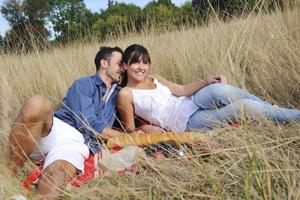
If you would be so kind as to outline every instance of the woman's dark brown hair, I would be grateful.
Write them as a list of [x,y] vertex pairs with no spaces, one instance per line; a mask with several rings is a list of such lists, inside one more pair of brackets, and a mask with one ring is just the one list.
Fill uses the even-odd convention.
[[[140,62],[140,60],[144,60],[143,61],[148,63],[151,64],[151,60],[150,55],[148,51],[144,46],[137,44],[133,44],[129,46],[128,46],[124,52],[123,57],[123,59],[122,59],[125,64],[129,65]],[[128,80],[127,73],[126,70],[122,81],[121,84],[122,87],[125,87]]]

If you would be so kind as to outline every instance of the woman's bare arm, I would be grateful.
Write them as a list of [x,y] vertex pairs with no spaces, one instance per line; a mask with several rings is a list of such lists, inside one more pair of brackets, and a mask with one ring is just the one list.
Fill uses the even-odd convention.
[[121,119],[123,125],[125,129],[128,133],[135,131],[134,112],[133,100],[133,96],[131,91],[130,88],[124,87],[126,88],[121,89],[118,95],[117,102],[117,106]]
[[183,85],[177,84],[169,81],[162,77],[158,75],[151,75],[164,85],[168,87],[174,95],[179,96],[190,96],[196,92],[200,89],[210,84],[220,82],[226,83],[226,78],[223,76],[215,76],[208,78],[204,80],[200,80],[189,84]]

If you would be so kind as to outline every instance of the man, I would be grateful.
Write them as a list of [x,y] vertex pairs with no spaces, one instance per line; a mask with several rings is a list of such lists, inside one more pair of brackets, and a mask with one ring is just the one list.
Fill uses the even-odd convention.
[[44,198],[50,199],[57,197],[59,193],[79,172],[84,170],[84,160],[89,156],[89,152],[96,153],[100,151],[100,146],[97,138],[106,139],[122,133],[118,131],[111,129],[115,116],[116,101],[118,90],[117,85],[113,82],[120,81],[122,70],[122,57],[123,51],[118,47],[101,47],[95,58],[96,73],[94,76],[84,77],[75,81],[68,90],[61,109],[54,113],[51,103],[48,98],[40,95],[36,95],[30,98],[25,104],[16,118],[12,127],[9,142],[8,167],[15,175],[24,164],[28,157],[32,160],[44,160],[43,172],[36,191]]

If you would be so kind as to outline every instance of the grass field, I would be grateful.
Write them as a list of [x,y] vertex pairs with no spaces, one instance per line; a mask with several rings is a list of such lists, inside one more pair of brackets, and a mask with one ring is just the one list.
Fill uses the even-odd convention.
[[[79,42],[65,47],[49,49],[45,52],[37,51],[31,54],[11,55],[0,55],[0,128],[1,144],[0,167],[0,196],[7,197],[13,194],[24,194],[19,183],[19,179],[24,176],[23,172],[16,178],[9,177],[5,165],[5,152],[10,125],[12,120],[28,97],[37,93],[45,95],[52,99],[54,107],[58,107],[69,85],[76,79],[84,75],[95,74],[93,59],[100,46],[105,45],[125,47],[133,43],[141,44],[149,49],[152,59],[152,72],[166,77],[170,80],[180,83],[185,83],[204,78],[210,75],[221,74],[225,75],[231,84],[247,90],[275,104],[287,107],[300,108],[300,13],[298,9],[281,13],[250,15],[246,17],[226,22],[222,22],[214,19],[205,27],[185,28],[181,30],[170,32],[158,32],[153,30],[121,36],[102,43],[94,42],[89,43]],[[293,123],[283,126],[276,126],[265,120],[253,122],[243,121],[240,128],[233,129],[227,128],[214,130],[214,141],[224,146],[219,153],[202,158],[200,148],[195,145],[191,159],[176,158],[172,159],[153,160],[149,158],[141,158],[141,163],[148,168],[135,175],[114,175],[97,179],[75,190],[69,190],[64,195],[64,199],[300,199],[300,123]],[[29,193],[28,198],[36,199],[34,193]]]

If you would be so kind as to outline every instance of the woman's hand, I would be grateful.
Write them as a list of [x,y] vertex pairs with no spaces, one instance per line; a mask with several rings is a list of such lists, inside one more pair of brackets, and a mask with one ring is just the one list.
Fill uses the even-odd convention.
[[157,126],[149,125],[143,125],[140,129],[146,133],[162,133],[166,132],[165,130]]
[[102,132],[96,135],[98,140],[107,140],[111,138],[122,134],[120,131],[109,128],[104,128]]
[[135,131],[134,131],[127,134],[134,135],[138,135],[146,133],[142,130],[137,130]]
[[227,83],[227,81],[225,77],[226,76],[215,75],[217,76],[214,76],[210,77],[205,80],[209,86],[209,84],[218,83]]

